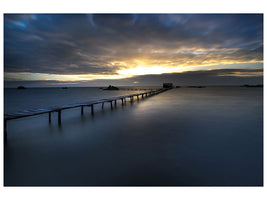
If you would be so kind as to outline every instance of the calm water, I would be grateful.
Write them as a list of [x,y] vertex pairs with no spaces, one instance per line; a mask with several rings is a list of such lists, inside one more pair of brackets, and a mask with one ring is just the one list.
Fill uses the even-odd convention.
[[[53,124],[49,125],[47,115],[31,117],[8,122],[8,142],[5,146],[5,185],[63,185],[76,186],[105,185],[132,186],[136,185],[181,186],[198,186],[251,185],[258,186],[263,184],[263,88],[219,87],[198,88],[176,88],[133,104],[128,103],[122,107],[119,102],[116,109],[111,110],[107,104],[104,110],[98,109],[93,118],[90,114],[90,110],[85,110],[85,114],[81,117],[79,108],[62,112],[62,127],[57,127],[57,115],[52,115]],[[101,97],[116,96],[126,93],[132,93],[136,91],[102,91],[98,89],[79,88],[58,91],[50,89],[14,90],[5,91],[5,112],[11,112],[32,107],[83,102],[85,98],[92,99]]]
[[15,88],[6,88],[4,91],[4,113],[10,113],[29,109],[44,108],[48,108],[52,106],[60,106],[64,105],[69,104],[81,103],[93,100],[97,100],[116,96],[120,96],[129,94],[145,92],[144,88],[145,89],[155,89],[159,87],[152,86],[150,87],[122,87],[121,86],[122,90],[115,91],[111,91],[103,90],[97,87],[87,87],[62,89],[60,88],[30,88],[23,90],[19,90]]

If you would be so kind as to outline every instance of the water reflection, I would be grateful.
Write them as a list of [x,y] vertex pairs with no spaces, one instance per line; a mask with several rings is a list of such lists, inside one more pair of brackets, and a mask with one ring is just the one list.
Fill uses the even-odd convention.
[[25,120],[18,120],[9,126],[9,143],[5,148],[5,185],[140,185],[230,185],[262,185],[263,165],[263,115],[262,90],[257,88],[236,88],[207,88],[203,89],[183,88],[175,89],[132,104],[128,101],[126,106],[119,105],[116,109],[105,108],[102,112],[101,105],[93,118],[90,113],[90,108],[84,110],[84,115],[80,116],[80,110],[66,111],[62,117],[62,127],[58,128],[53,119],[51,126],[47,126],[47,116],[35,117]]

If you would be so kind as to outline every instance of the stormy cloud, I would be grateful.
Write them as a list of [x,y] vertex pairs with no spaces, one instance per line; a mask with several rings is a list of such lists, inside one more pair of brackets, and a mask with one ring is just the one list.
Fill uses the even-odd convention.
[[[212,69],[220,69],[221,65],[242,63],[251,65],[250,70],[263,63],[263,15],[259,14],[4,14],[4,69],[6,81],[11,81],[13,75],[19,79],[20,73],[27,73],[30,78],[23,76],[23,80],[31,80],[31,74],[72,75],[90,75],[90,81],[94,75],[104,81],[106,76],[117,77],[122,81],[132,79],[138,80],[148,76],[133,77],[129,73],[127,78],[122,76],[125,74],[120,74],[120,70],[135,68],[139,66],[147,67],[158,66],[173,68],[172,74],[179,76],[188,71],[201,70],[201,67],[208,66]],[[219,79],[223,76],[215,76]]]

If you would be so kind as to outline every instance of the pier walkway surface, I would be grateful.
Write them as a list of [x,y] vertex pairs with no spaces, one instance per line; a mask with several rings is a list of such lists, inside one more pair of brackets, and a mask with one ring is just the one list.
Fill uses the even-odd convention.
[[[186,88],[181,87],[172,89],[160,94],[131,103],[127,102],[127,106],[117,105],[116,109],[110,109],[109,103],[106,109],[101,110],[101,104],[95,107],[95,113],[93,118],[90,113],[82,115],[80,108],[72,109],[63,113],[61,126],[57,126],[57,121],[52,121],[48,126],[47,115],[8,121],[8,141],[5,146],[4,165],[4,186],[11,186],[261,186],[263,182],[263,93],[262,88],[224,87]],[[51,118],[56,117],[58,113],[54,113]]]

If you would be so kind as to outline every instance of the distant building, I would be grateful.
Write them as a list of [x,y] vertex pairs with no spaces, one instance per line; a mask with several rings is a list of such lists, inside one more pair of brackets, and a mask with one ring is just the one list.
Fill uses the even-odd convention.
[[163,88],[173,88],[173,83],[163,83]]

